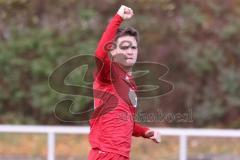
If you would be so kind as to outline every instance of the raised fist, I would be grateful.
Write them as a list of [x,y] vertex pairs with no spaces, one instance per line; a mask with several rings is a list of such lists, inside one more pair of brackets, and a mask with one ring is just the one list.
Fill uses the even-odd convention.
[[132,9],[123,5],[121,5],[117,13],[119,15],[125,20],[128,19],[130,19],[134,14]]

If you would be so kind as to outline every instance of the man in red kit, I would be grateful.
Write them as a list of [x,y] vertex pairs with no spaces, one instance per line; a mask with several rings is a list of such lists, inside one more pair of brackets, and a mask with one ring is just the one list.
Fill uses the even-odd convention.
[[98,44],[95,56],[96,56],[97,70],[93,84],[94,100],[94,112],[92,115],[90,122],[90,128],[89,141],[92,148],[89,154],[88,160],[129,160],[129,157],[131,145],[131,140],[132,136],[141,137],[152,139],[156,143],[160,143],[160,136],[159,132],[150,129],[139,124],[134,121],[134,116],[136,112],[137,102],[137,97],[135,91],[138,90],[131,73],[132,67],[136,62],[138,53],[138,46],[139,36],[137,31],[133,28],[129,27],[121,29],[120,26],[123,21],[129,19],[134,15],[132,9],[122,5],[115,16],[110,21]]

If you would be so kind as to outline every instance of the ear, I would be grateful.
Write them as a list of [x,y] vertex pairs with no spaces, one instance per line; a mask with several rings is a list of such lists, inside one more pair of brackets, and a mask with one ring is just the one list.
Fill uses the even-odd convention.
[[117,51],[117,49],[114,49],[110,51],[109,50],[108,54],[111,59],[116,55]]

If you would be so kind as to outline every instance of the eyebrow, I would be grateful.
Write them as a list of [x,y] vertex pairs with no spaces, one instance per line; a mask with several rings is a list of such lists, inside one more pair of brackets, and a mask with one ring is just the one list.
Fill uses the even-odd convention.
[[137,45],[122,45],[122,47],[137,47]]
[[137,49],[137,46],[122,46],[119,48],[124,49],[129,49],[127,48]]

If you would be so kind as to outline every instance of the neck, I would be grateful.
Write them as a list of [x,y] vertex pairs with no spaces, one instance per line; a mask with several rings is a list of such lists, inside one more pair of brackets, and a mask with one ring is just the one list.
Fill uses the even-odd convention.
[[132,74],[132,67],[126,67],[124,66],[123,68],[128,74],[129,75],[131,76]]
[[132,75],[132,66],[127,66],[119,65],[130,75]]

